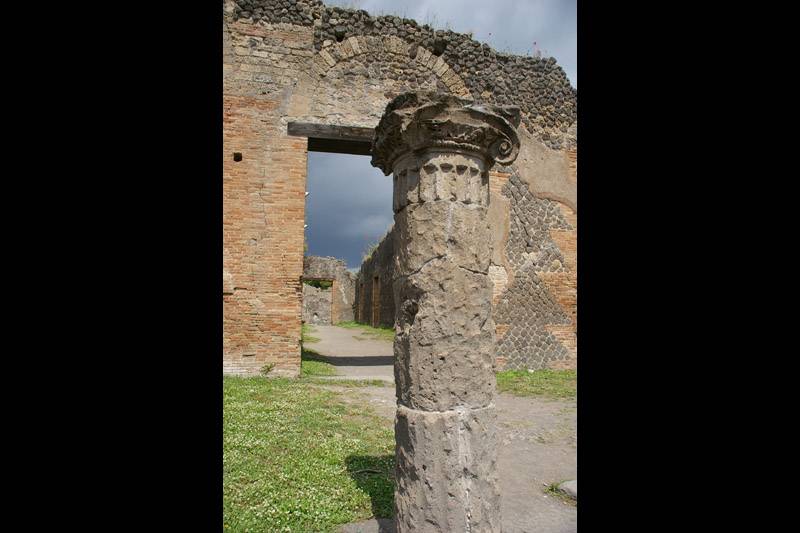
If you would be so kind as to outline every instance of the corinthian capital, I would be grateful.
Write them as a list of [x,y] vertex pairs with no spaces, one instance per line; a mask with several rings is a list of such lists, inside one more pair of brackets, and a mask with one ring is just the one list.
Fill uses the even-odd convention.
[[520,121],[520,112],[517,106],[493,106],[481,104],[445,93],[427,92],[411,92],[399,95],[389,103],[377,127],[372,147],[372,165],[381,169],[385,175],[391,174],[396,160],[407,153],[433,149],[471,152],[484,158],[488,168],[496,162],[505,165],[511,164],[517,158],[520,143],[516,130]]

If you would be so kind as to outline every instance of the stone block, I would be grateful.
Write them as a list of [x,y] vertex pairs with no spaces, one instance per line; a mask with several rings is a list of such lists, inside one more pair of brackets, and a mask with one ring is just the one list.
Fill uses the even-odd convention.
[[426,65],[431,56],[432,55],[430,51],[420,46],[418,48],[417,55],[415,59],[419,64]]
[[345,39],[342,43],[339,44],[339,49],[341,54],[343,58],[352,58],[355,54],[349,39]]
[[453,79],[456,74],[453,70],[448,67],[445,71],[440,77],[443,83],[447,84],[447,82]]
[[567,481],[560,484],[558,488],[568,496],[573,499],[577,500],[577,480],[570,480],[572,481]]
[[376,53],[380,53],[384,51],[384,43],[382,37],[369,36],[365,38],[368,44],[368,51]]
[[432,66],[432,70],[439,75],[439,71],[444,71],[443,69],[447,66],[444,60],[441,56],[439,56]]
[[353,51],[354,55],[360,54],[363,53],[360,46],[358,39],[356,37],[350,36],[352,37],[348,37],[347,41],[348,41]]
[[316,60],[311,62],[311,67],[313,72],[319,77],[324,77],[327,73],[327,69],[323,69]]
[[433,54],[432,53],[428,60],[426,65],[429,69],[433,70],[434,66],[438,60],[439,61],[441,59],[440,56],[437,56]]
[[319,54],[330,67],[332,67],[336,64],[336,60],[329,54],[327,50],[321,50]]
[[397,38],[393,36],[384,36],[383,39],[384,48],[387,52],[396,54],[399,53],[398,50],[397,41],[396,43]]

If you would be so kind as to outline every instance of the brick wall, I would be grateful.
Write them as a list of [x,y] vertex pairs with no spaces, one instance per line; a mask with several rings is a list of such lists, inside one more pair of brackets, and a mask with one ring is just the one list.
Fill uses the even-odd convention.
[[[300,311],[306,169],[306,140],[287,137],[275,121],[271,121],[279,102],[272,99],[224,95],[223,142],[223,219],[224,271],[229,289],[224,293],[223,370],[230,374],[255,374],[267,363],[275,363],[274,375],[299,375]],[[234,153],[242,153],[242,161],[234,161]]]

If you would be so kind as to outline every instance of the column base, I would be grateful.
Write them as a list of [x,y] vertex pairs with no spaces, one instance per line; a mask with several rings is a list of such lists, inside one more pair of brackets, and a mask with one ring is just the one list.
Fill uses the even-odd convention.
[[497,533],[501,532],[500,513],[500,497],[496,471],[497,446],[496,441],[496,414],[494,405],[478,409],[462,408],[440,412],[420,411],[400,405],[397,411],[395,425],[396,444],[397,486],[395,493],[395,511],[397,532],[442,533],[464,532],[477,533]]

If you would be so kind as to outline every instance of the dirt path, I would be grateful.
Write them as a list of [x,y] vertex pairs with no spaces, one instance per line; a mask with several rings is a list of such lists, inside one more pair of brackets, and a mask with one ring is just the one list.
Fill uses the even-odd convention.
[[[551,400],[532,397],[518,397],[505,393],[496,395],[499,432],[499,451],[498,464],[500,481],[503,528],[504,533],[577,533],[577,510],[576,505],[544,491],[548,485],[577,478],[577,406],[575,401]],[[315,326],[312,334],[321,341],[306,345],[321,354],[326,361],[335,365],[341,377],[385,380],[393,383],[393,351],[391,342],[367,338],[360,330],[326,326]],[[358,405],[369,404],[380,416],[393,421],[396,409],[395,386],[379,387],[336,387],[339,391],[344,389],[346,401]],[[342,530],[349,533],[392,533],[391,521],[374,520],[349,525]]]
[[364,334],[363,330],[321,325],[315,325],[310,335],[319,338],[318,342],[306,343],[306,348],[313,350],[321,355],[323,360],[335,366],[339,376],[349,379],[380,379],[390,382],[394,382],[393,365],[393,348],[392,342],[376,339]]

